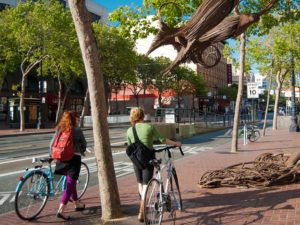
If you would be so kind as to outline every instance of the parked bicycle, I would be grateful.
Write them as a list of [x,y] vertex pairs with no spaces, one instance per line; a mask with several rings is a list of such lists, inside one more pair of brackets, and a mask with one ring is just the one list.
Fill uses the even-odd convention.
[[[156,169],[156,173],[154,178],[150,180],[148,184],[146,189],[145,200],[144,208],[145,216],[144,220],[146,225],[153,225],[157,224],[160,225],[162,222],[164,212],[169,212],[175,222],[176,216],[176,210],[182,211],[182,202],[178,179],[174,164],[172,159],[174,158],[172,149],[177,147],[175,146],[167,146],[160,149],[155,149],[155,152],[165,152],[164,158],[166,159],[166,180],[164,185],[163,178],[161,172],[161,167],[162,159],[156,159],[149,161]],[[184,154],[181,148],[179,148],[181,155],[185,155]]]
[[[257,126],[253,125],[246,125],[247,133],[247,138],[250,142],[254,142],[258,140],[260,137],[260,131],[259,131]],[[244,127],[242,127],[239,131],[239,136],[245,135],[244,134]]]
[[[48,158],[37,159],[38,162],[44,163],[48,163],[48,166],[41,165],[37,165],[30,169],[27,168],[23,176],[21,176],[18,184],[16,188],[15,201],[15,210],[19,218],[26,220],[32,220],[41,213],[46,204],[49,197],[61,196],[66,187],[66,176],[58,176],[54,175],[51,165],[53,159],[48,157]],[[87,188],[90,176],[88,166],[83,162],[81,162],[81,168],[79,177],[77,183],[78,199],[80,199],[84,194]],[[33,164],[35,161],[33,159]]]

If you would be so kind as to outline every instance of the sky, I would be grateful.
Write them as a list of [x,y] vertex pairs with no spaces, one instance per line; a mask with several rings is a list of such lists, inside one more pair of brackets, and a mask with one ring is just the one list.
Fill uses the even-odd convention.
[[103,6],[107,9],[109,13],[120,6],[126,6],[124,5],[133,6],[142,5],[143,0],[93,0],[97,3],[98,3]]

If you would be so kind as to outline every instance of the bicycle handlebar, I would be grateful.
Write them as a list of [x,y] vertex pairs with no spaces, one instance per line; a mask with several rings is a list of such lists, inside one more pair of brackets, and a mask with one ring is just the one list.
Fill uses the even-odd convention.
[[[160,152],[167,151],[174,148],[177,148],[177,146],[173,145],[169,146],[168,146],[158,149],[154,149],[155,152]],[[181,147],[178,147],[182,156],[184,156],[184,154]]]

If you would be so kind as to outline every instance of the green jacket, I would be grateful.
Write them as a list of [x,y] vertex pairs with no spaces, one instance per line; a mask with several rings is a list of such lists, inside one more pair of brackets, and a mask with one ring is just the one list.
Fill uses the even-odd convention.
[[[161,135],[157,130],[154,125],[146,123],[138,123],[135,125],[138,137],[142,143],[148,147],[148,148],[153,149],[153,142],[154,140],[158,140],[162,143],[165,143],[166,139],[166,138]],[[128,145],[129,145],[135,142],[132,127],[127,130],[127,137]]]

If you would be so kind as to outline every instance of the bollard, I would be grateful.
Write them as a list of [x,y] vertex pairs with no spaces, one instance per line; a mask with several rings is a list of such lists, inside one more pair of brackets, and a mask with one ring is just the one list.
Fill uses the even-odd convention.
[[245,123],[243,130],[244,128],[244,145],[247,145],[248,141],[247,140],[247,127]]

